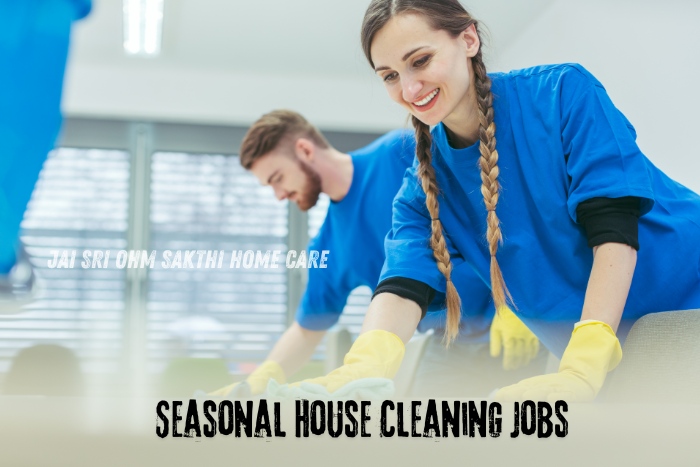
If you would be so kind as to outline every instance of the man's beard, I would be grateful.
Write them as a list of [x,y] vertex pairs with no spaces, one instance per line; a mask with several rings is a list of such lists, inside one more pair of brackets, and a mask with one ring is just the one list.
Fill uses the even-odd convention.
[[299,161],[299,165],[306,178],[303,191],[298,194],[297,204],[300,210],[306,211],[315,206],[318,201],[322,189],[321,186],[321,179],[319,174],[309,165],[303,161]]

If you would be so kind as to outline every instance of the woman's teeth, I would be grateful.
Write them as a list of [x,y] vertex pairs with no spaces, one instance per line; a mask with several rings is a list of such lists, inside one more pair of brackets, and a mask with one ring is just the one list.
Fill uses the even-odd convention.
[[414,105],[421,106],[423,106],[430,102],[437,94],[439,92],[439,88],[437,88],[427,96],[421,100],[414,103]]

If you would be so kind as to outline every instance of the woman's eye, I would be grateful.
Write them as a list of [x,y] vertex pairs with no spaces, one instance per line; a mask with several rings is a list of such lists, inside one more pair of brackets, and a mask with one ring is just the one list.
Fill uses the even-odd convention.
[[389,82],[395,80],[397,77],[398,76],[396,72],[392,72],[384,76],[384,78],[383,78],[385,82]]
[[419,67],[421,67],[427,64],[427,63],[431,57],[428,55],[425,56],[419,59],[414,62],[414,66]]

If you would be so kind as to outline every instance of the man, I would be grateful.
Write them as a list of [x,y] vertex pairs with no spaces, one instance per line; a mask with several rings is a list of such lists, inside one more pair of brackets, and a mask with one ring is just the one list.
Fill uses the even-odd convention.
[[[398,130],[388,133],[367,146],[347,154],[334,149],[319,131],[295,111],[277,110],[265,115],[255,122],[244,137],[240,150],[240,163],[257,177],[262,184],[271,186],[278,200],[289,199],[306,211],[315,205],[321,193],[326,193],[331,200],[327,215],[318,234],[310,243],[309,250],[329,250],[327,268],[310,268],[306,291],[297,310],[295,323],[283,334],[266,359],[246,380],[247,386],[235,383],[210,394],[219,396],[232,396],[249,390],[254,395],[264,392],[270,379],[284,382],[308,361],[328,329],[336,323],[352,290],[360,286],[375,288],[385,259],[384,238],[391,227],[393,198],[401,186],[404,173],[412,164],[415,152],[415,142],[412,132]],[[537,354],[537,340],[517,318],[506,322],[504,364],[508,367],[526,363]],[[480,338],[483,349],[493,314],[491,304],[464,300],[462,336]],[[455,281],[463,297],[489,297],[483,291],[484,283],[467,267],[454,271]],[[429,313],[424,326],[440,328],[445,314]],[[439,309],[444,297],[437,297],[433,302]]]

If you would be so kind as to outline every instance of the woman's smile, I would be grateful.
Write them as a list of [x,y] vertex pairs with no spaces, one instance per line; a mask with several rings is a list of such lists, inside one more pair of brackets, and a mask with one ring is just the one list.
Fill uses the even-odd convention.
[[431,92],[427,95],[416,101],[412,103],[413,108],[420,112],[424,112],[431,109],[435,104],[437,102],[440,89],[436,88]]

